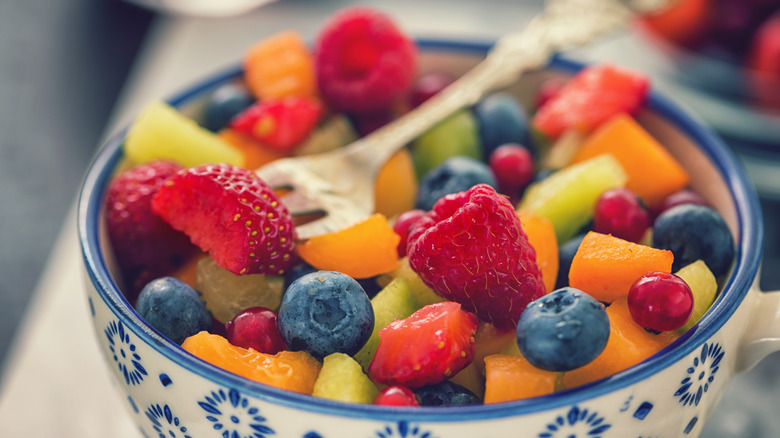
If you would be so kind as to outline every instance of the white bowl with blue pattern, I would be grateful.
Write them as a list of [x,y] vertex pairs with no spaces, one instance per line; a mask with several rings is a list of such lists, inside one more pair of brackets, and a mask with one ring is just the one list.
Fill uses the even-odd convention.
[[[762,293],[757,286],[763,229],[757,196],[736,157],[699,120],[655,93],[638,119],[692,172],[692,188],[706,197],[728,222],[738,247],[734,266],[715,305],[693,329],[664,350],[632,368],[595,383],[535,399],[482,406],[439,408],[393,408],[339,403],[293,393],[251,382],[197,359],[147,325],[123,297],[112,274],[112,262],[102,218],[102,204],[111,174],[121,160],[123,132],[112,138],[96,156],[85,178],[78,207],[78,226],[89,305],[98,342],[128,410],[145,437],[233,438],[288,437],[298,438],[389,437],[443,438],[466,437],[603,438],[696,437],[734,374],[747,369],[769,353],[780,349],[780,293]],[[489,45],[442,41],[421,41],[421,69],[461,74],[484,55]],[[237,69],[206,80],[168,101],[186,113],[199,107],[207,93],[223,82],[238,80],[241,72]],[[573,74],[581,66],[558,58],[546,70],[529,73],[511,90],[527,101],[544,78]]]

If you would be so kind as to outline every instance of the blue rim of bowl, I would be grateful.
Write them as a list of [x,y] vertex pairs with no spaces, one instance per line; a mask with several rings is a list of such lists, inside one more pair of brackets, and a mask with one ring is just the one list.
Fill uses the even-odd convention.
[[[758,199],[745,171],[736,157],[702,121],[679,108],[667,99],[652,92],[648,101],[648,107],[661,115],[692,139],[712,161],[727,184],[737,213],[739,236],[733,272],[724,286],[722,296],[696,326],[671,345],[638,365],[600,381],[558,393],[527,400],[476,406],[405,408],[387,408],[379,406],[340,403],[290,392],[252,382],[211,365],[191,355],[146,324],[122,295],[110,274],[99,243],[99,219],[106,188],[116,166],[122,157],[121,146],[126,129],[114,135],[96,155],[83,181],[78,206],[78,233],[84,261],[90,281],[118,319],[137,336],[163,356],[188,370],[225,387],[234,388],[256,398],[303,411],[344,417],[391,421],[457,422],[518,416],[572,406],[626,387],[647,378],[684,358],[713,336],[736,310],[757,277],[761,258],[763,229]],[[421,50],[450,51],[465,54],[483,55],[492,47],[490,43],[424,39],[417,42]],[[240,68],[233,68],[184,91],[167,101],[174,106],[183,105],[219,84],[240,77]],[[557,56],[550,61],[550,68],[572,74],[583,68],[584,64]]]

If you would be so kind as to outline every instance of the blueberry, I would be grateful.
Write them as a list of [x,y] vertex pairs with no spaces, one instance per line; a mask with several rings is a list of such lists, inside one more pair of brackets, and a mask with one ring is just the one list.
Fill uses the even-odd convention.
[[582,291],[566,286],[530,303],[521,315],[517,327],[517,343],[522,354],[530,363],[538,368],[550,371],[568,371],[586,365],[598,356],[606,346],[610,330],[610,324],[604,305]]
[[467,388],[452,382],[446,380],[437,384],[425,386],[414,390],[419,400],[420,406],[451,406],[481,404],[480,398]]
[[293,282],[283,296],[278,317],[278,323],[281,335],[292,351],[306,351],[314,357],[320,359],[334,352],[340,352],[352,356],[361,349],[372,333],[374,324],[374,312],[369,298],[356,280],[342,273],[329,271],[317,271],[303,276]]
[[161,277],[150,282],[142,289],[136,303],[136,309],[140,316],[163,335],[179,345],[188,337],[203,331],[208,331],[212,325],[212,318],[204,303],[200,300],[198,292],[186,283],[173,277]]
[[507,143],[514,143],[524,145],[529,145],[529,127],[527,114],[516,98],[507,93],[500,92],[489,95],[475,105],[473,110],[479,125],[479,132],[485,158],[489,157],[496,148]]
[[732,235],[727,225],[721,216],[711,208],[694,204],[684,204],[672,208],[659,215],[654,224],[653,237],[653,247],[670,250],[675,255],[672,268],[675,272],[681,268],[699,259],[703,260],[716,277],[723,275],[727,272],[735,255],[735,247]]
[[485,183],[498,190],[496,179],[488,165],[478,160],[462,156],[454,156],[445,161],[425,175],[420,184],[416,200],[416,208],[427,211],[432,209],[435,203],[441,198],[449,194],[465,191],[478,184]]
[[255,101],[247,88],[239,84],[233,83],[227,83],[214,90],[207,100],[205,111],[204,127],[214,132],[216,132],[227,126],[233,117],[251,105]]
[[585,234],[580,234],[559,246],[559,268],[555,288],[558,289],[568,286],[569,282],[568,276],[572,261],[581,243],[585,236]]

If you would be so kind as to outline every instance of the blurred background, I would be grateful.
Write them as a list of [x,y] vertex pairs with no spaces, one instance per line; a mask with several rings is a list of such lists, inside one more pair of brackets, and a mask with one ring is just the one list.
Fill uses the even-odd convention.
[[[295,25],[310,39],[326,16],[353,1],[279,0],[254,10],[252,0],[223,1],[211,0],[0,0],[0,372],[4,376],[0,404],[0,419],[13,418],[8,393],[15,393],[9,372],[28,366],[27,357],[37,357],[26,351],[26,330],[58,310],[47,307],[47,289],[59,287],[56,268],[64,257],[78,258],[78,253],[51,254],[57,240],[76,232],[69,218],[81,178],[100,141],[129,118],[146,97],[165,97],[207,74],[235,64],[246,45],[263,35]],[[780,74],[780,14],[780,0],[681,0],[677,8],[639,24],[619,35],[571,54],[586,60],[607,59],[648,72],[658,88],[701,115],[739,153],[760,192],[765,224],[765,264],[760,280],[763,290],[780,290],[780,239],[776,225],[780,217],[780,87],[775,82]],[[470,0],[366,1],[397,16],[402,26],[417,36],[492,41],[502,30],[518,28],[543,6],[543,0],[485,0],[479,4]],[[739,377],[703,437],[776,437],[778,419],[771,418],[771,407],[780,403],[780,361],[776,354],[747,375]],[[103,436],[73,432],[91,428],[72,425],[58,436]],[[81,290],[73,290],[69,297],[82,307]],[[423,10],[447,10],[434,21]],[[32,348],[48,348],[45,342]],[[53,343],[61,338],[50,334]]]

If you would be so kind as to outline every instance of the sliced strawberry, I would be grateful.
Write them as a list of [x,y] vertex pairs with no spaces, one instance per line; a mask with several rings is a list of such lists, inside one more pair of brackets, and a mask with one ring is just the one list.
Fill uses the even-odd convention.
[[286,152],[293,149],[307,138],[316,127],[323,113],[323,106],[318,100],[309,98],[294,96],[290,96],[280,99],[268,99],[255,103],[240,113],[232,120],[230,125],[233,129],[247,134],[258,141],[269,147]]
[[443,302],[425,306],[404,320],[396,320],[379,331],[380,343],[368,370],[370,377],[376,382],[389,385],[401,385],[411,388],[416,388],[441,382],[457,373],[471,362],[475,353],[475,335],[478,323],[477,318],[472,314],[461,309],[460,304],[453,302]]
[[152,210],[175,228],[187,234],[193,242],[210,255],[218,265],[238,275],[257,273],[279,275],[285,272],[293,263],[292,251],[294,246],[295,232],[290,214],[271,189],[251,171],[226,164],[207,164],[183,170],[167,180],[152,199]]
[[176,269],[198,250],[190,241],[186,235],[174,229],[152,212],[151,199],[166,179],[182,169],[180,165],[169,161],[153,161],[135,167],[120,174],[111,181],[106,198],[106,224],[108,233],[117,261],[130,290],[126,291],[130,297],[153,278]]
[[535,114],[532,121],[532,126],[550,139],[555,139],[568,129],[577,129],[584,133],[589,132],[616,114],[623,113],[636,114],[645,102],[650,86],[649,80],[645,75],[606,64],[586,68],[580,72],[565,85],[558,94],[547,101]]

